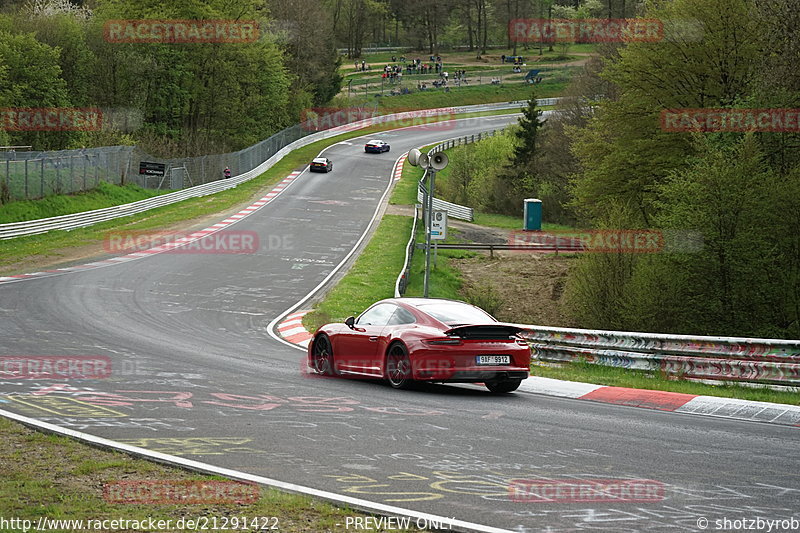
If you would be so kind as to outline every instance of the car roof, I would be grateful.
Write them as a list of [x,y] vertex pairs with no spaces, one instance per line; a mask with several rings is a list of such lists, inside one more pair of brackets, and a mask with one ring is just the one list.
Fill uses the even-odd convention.
[[399,304],[397,303],[408,305],[412,307],[418,308],[419,306],[428,305],[439,303],[444,304],[457,304],[471,306],[473,305],[463,301],[457,300],[438,298],[425,298],[404,297],[400,298],[389,298],[375,303],[392,303]]
[[384,143],[384,141],[378,139],[374,139],[369,141],[368,140],[367,144],[371,144]]
[[313,162],[327,162],[327,158],[323,157],[313,158]]

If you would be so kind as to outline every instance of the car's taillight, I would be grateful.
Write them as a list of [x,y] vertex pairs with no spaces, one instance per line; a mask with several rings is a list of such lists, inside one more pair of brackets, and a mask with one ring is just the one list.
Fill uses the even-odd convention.
[[435,339],[423,340],[423,343],[433,346],[446,345],[461,345],[462,343],[461,338],[442,338],[440,339]]

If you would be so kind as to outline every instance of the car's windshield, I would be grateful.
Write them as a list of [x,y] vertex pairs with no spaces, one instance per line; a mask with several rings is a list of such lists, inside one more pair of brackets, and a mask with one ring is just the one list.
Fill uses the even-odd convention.
[[471,305],[454,302],[446,302],[440,303],[436,303],[417,305],[419,309],[436,319],[451,326],[469,324],[483,324],[496,321],[492,316],[478,308]]

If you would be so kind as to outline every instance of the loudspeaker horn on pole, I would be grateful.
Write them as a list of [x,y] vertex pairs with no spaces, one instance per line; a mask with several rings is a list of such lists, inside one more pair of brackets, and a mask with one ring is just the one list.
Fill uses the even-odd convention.
[[444,169],[448,164],[449,160],[446,154],[440,152],[432,155],[429,159],[429,165],[435,170],[439,171]]
[[417,160],[419,166],[425,168],[429,167],[429,159],[428,155],[424,153],[420,153]]
[[414,166],[418,166],[419,157],[421,154],[420,150],[415,148],[415,149],[410,150],[408,154],[407,159],[410,164]]

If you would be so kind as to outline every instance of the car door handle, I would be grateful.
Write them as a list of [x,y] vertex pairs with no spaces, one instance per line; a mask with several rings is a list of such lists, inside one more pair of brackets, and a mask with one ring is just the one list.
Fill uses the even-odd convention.
[[377,336],[370,336],[369,339],[371,341],[377,341],[379,337]]

